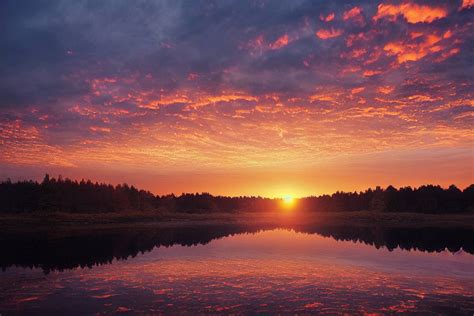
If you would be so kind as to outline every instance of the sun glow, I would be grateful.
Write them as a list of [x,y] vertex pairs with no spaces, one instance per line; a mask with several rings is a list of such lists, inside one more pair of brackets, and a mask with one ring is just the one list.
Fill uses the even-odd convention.
[[294,205],[295,201],[295,199],[291,196],[289,195],[285,195],[287,196],[284,196],[282,200],[283,200],[283,202],[284,206],[288,207],[292,207]]

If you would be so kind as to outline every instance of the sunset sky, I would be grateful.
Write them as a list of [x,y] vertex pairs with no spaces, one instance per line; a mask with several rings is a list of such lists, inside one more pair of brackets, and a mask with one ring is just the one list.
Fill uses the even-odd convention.
[[462,188],[474,182],[473,86],[474,34],[473,19],[474,1],[192,1],[0,1],[0,179],[41,179],[44,174],[112,183],[126,182],[159,194],[203,191],[227,195],[299,196],[364,189],[378,185],[413,186],[430,183],[446,186],[453,183]]

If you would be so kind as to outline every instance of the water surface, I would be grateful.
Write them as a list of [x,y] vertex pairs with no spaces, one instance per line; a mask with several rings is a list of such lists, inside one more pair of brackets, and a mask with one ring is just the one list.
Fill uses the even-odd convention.
[[[446,231],[424,232],[357,230],[338,228],[332,230],[267,228],[261,230],[230,227],[174,228],[167,231],[133,232],[50,240],[46,242],[9,241],[10,248],[4,248],[7,256],[0,260],[4,271],[0,273],[0,314],[109,314],[118,312],[151,313],[263,313],[272,312],[333,313],[338,312],[361,313],[421,312],[471,315],[474,311],[474,257],[469,251],[472,244],[472,234],[465,232],[453,239]],[[415,234],[415,238],[407,245],[407,234]]]

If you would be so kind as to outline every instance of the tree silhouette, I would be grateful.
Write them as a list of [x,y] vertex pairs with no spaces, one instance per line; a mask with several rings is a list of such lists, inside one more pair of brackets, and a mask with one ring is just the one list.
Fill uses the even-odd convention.
[[[208,193],[184,193],[179,196],[172,195],[156,196],[148,191],[141,190],[127,184],[112,185],[101,183],[94,183],[89,180],[74,181],[60,176],[56,179],[46,174],[42,182],[26,181],[13,182],[9,179],[0,183],[0,213],[51,212],[88,213],[122,212],[127,211],[156,211],[186,213],[207,213],[249,211],[274,211],[281,207],[281,200],[253,196],[243,197],[214,196]],[[397,189],[391,185],[384,189],[378,187],[361,192],[337,192],[331,195],[313,196],[299,199],[295,206],[298,210],[310,212],[316,211],[323,212],[355,211],[400,212],[439,213],[445,214],[474,211],[474,185],[471,185],[462,191],[453,185],[446,189],[433,185],[424,185],[418,188],[404,187]]]

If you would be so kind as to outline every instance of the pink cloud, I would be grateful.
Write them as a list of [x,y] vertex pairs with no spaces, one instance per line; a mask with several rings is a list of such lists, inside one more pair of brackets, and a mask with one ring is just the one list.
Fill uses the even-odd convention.
[[340,29],[337,29],[331,28],[329,29],[321,29],[316,32],[316,36],[324,40],[338,37],[344,32]]
[[343,20],[346,21],[352,20],[362,25],[365,24],[364,18],[361,13],[362,13],[362,9],[361,8],[356,6],[349,10],[344,12],[343,16]]
[[273,49],[279,49],[284,47],[288,45],[289,41],[289,36],[286,34],[278,38],[276,41],[269,45],[270,48]]
[[335,13],[331,13],[326,16],[325,16],[321,14],[320,16],[320,20],[325,22],[329,22],[334,20],[335,16]]

